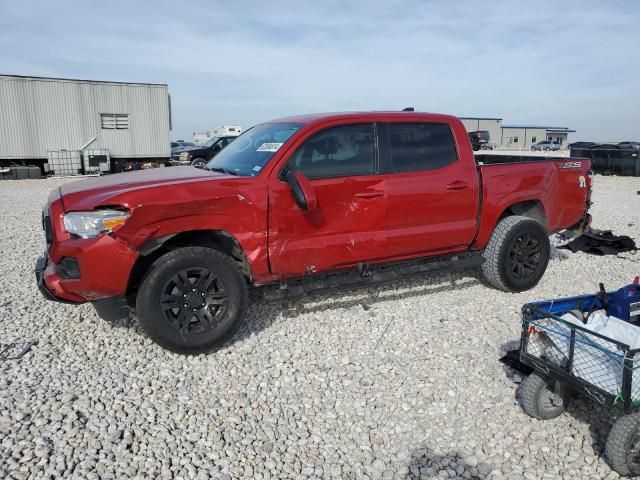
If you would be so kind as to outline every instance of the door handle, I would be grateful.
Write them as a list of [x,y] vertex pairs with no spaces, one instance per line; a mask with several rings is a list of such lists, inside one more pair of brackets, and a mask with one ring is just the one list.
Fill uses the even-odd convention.
[[469,184],[465,182],[461,181],[456,181],[452,183],[447,185],[446,184],[446,189],[449,190],[463,190],[468,188]]
[[366,199],[370,199],[382,197],[384,193],[385,192],[376,190],[377,191],[368,191],[357,193],[354,196],[357,198]]

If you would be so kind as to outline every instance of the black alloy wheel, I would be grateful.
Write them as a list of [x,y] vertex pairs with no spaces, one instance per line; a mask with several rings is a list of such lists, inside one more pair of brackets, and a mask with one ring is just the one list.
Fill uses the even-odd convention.
[[536,272],[541,260],[541,244],[536,238],[529,233],[526,233],[516,238],[511,247],[509,262],[509,267],[514,277],[520,280],[527,279]]
[[177,353],[194,354],[210,352],[222,346],[234,333],[243,319],[248,305],[248,283],[237,261],[224,253],[207,247],[197,246],[185,246],[169,251],[157,259],[146,274],[137,294],[136,309],[141,327],[150,338],[162,347]]
[[195,334],[200,334],[216,328],[224,318],[229,305],[229,298],[224,285],[216,275],[206,268],[193,268],[182,270],[175,274],[165,285],[160,299],[164,320],[180,332],[183,337]]

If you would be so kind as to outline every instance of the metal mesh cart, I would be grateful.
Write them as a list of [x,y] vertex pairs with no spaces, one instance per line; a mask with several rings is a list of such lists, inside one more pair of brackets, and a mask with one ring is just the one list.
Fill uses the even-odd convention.
[[602,285],[600,292],[596,294],[525,304],[522,309],[522,328],[520,354],[520,361],[535,370],[520,386],[520,398],[525,412],[531,416],[543,420],[554,418],[563,413],[569,398],[569,391],[589,397],[601,404],[621,404],[626,414],[616,421],[608,436],[605,453],[612,467],[621,475],[640,475],[640,412],[636,412],[636,407],[640,406],[640,348],[633,348],[619,339],[614,339],[587,328],[587,319],[596,312],[605,311],[607,315],[629,322],[625,327],[640,329],[640,285],[637,277],[635,282],[614,292],[607,293]]

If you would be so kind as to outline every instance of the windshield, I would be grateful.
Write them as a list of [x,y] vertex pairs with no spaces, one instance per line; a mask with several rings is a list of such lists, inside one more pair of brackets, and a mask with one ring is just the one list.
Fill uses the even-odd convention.
[[203,144],[201,145],[204,147],[209,147],[213,145],[214,143],[218,141],[218,137],[213,137]]
[[301,126],[300,124],[288,123],[275,123],[271,124],[260,124],[244,132],[232,142],[208,163],[206,169],[217,170],[240,176],[256,176],[277,151]]

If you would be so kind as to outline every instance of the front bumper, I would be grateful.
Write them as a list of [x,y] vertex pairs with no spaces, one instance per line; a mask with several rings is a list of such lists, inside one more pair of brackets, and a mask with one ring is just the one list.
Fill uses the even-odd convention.
[[54,301],[64,303],[76,303],[57,296],[47,287],[44,281],[44,273],[48,264],[48,257],[47,252],[36,260],[35,271],[37,286],[40,292],[46,299],[50,301]]
[[[124,241],[107,234],[91,239],[77,239],[73,238],[61,239],[62,235],[58,234],[45,254],[36,261],[35,273],[37,285],[43,296],[49,300],[68,303],[78,303],[93,302],[126,294],[130,274],[139,254],[130,248]],[[79,270],[79,278],[69,278],[61,267],[62,260],[69,257],[76,259]]]
[[191,165],[191,162],[188,160],[183,160],[171,159],[168,163],[172,166],[187,166]]

